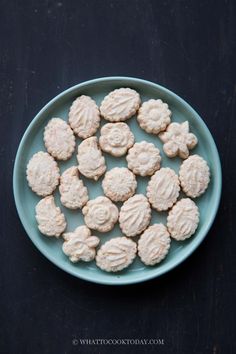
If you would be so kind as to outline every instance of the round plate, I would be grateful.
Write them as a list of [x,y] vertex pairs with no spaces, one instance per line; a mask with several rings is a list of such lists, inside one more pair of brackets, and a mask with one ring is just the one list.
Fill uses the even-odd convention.
[[[126,77],[106,77],[85,82],[77,85],[63,92],[50,101],[36,116],[27,129],[20,143],[15,161],[13,183],[15,202],[20,219],[27,233],[37,248],[53,263],[65,271],[79,278],[98,283],[115,285],[141,282],[158,276],[169,271],[186,259],[199,245],[206,235],[213,222],[218,208],[221,191],[221,169],[219,157],[215,143],[206,125],[196,112],[182,99],[172,92],[154,83],[139,79]],[[32,155],[40,150],[45,150],[43,142],[43,130],[48,121],[53,117],[59,117],[67,120],[69,108],[75,98],[83,94],[91,96],[99,106],[101,101],[110,91],[122,87],[131,87],[140,93],[142,102],[152,98],[159,98],[168,103],[172,112],[172,121],[182,122],[188,120],[190,124],[190,129],[197,137],[199,141],[198,145],[191,153],[201,155],[208,162],[211,172],[211,180],[207,192],[196,201],[200,211],[200,223],[194,236],[183,242],[172,240],[170,252],[164,261],[158,265],[151,267],[144,266],[137,257],[134,263],[124,271],[114,274],[104,272],[97,268],[94,262],[72,264],[62,251],[62,239],[50,238],[43,235],[39,232],[35,218],[35,206],[40,199],[28,186],[25,173],[27,164]],[[160,149],[162,157],[162,167],[168,166],[178,172],[181,161],[180,158],[168,159],[163,152],[162,144],[157,136],[147,133],[138,126],[135,116],[127,121],[137,141],[145,140],[153,143]],[[57,203],[65,214],[68,222],[67,231],[72,231],[78,226],[84,223],[81,210],[72,211],[63,207],[60,203],[57,189],[55,194]],[[82,177],[85,184],[88,188],[90,200],[104,194],[101,185],[102,176],[97,183]],[[127,166],[125,157],[116,158],[104,153],[108,170],[116,166]],[[111,232],[104,234],[94,232],[93,234],[98,235],[103,243],[112,237],[120,236],[121,232],[117,224]],[[166,222],[167,213],[163,212],[159,213],[153,210],[151,223]],[[136,193],[145,193],[148,178],[137,177],[138,187]],[[76,151],[69,161],[59,163],[61,173],[70,166],[76,164]],[[77,138],[77,145],[81,140]],[[102,124],[106,123],[103,119]]]

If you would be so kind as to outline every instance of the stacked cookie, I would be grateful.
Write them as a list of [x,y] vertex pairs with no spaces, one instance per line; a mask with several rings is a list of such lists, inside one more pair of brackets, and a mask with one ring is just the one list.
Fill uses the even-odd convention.
[[[171,246],[171,239],[182,241],[193,236],[199,224],[199,209],[193,200],[206,192],[210,179],[210,172],[206,161],[198,155],[189,155],[189,151],[197,145],[198,141],[195,135],[190,132],[188,120],[183,123],[171,122],[171,109],[160,99],[151,99],[141,104],[140,96],[134,89],[120,88],[109,93],[104,99],[99,108],[92,98],[82,95],[73,102],[69,112],[68,123],[59,118],[52,118],[44,129],[44,141],[47,152],[39,151],[28,162],[26,174],[29,186],[38,196],[43,197],[36,206],[36,218],[40,232],[46,236],[63,237],[64,241],[62,249],[72,262],[96,260],[97,266],[106,272],[116,272],[127,268],[134,260],[137,253],[144,264],[150,266],[160,263],[167,255]],[[163,150],[169,159],[178,156],[183,159],[178,175],[169,166],[161,167],[161,155],[159,149],[152,143],[145,141],[137,142],[126,121],[136,113],[139,126],[148,133],[157,135],[163,143]],[[72,232],[65,232],[67,225],[66,219],[60,208],[56,206],[53,194],[59,185],[60,200],[62,205],[69,209],[82,209],[85,225],[79,226]],[[102,182],[104,195],[90,200],[88,190],[81,178],[80,174],[87,178],[96,181],[104,175]],[[84,140],[78,146],[77,154],[78,166],[72,166],[61,174],[56,160],[69,160],[76,149],[75,135]],[[97,250],[100,240],[97,236],[92,235],[92,230],[104,233],[112,230],[118,221],[122,233],[109,240]],[[126,155],[127,167],[116,167],[106,172],[106,162],[102,152],[110,154],[116,158]],[[149,177],[146,195],[136,194],[137,184],[136,176]],[[160,223],[150,225],[153,208],[157,213],[168,212],[166,225]],[[100,130],[99,139],[95,136],[100,126],[101,117],[108,121]],[[181,188],[187,197],[180,197]],[[117,202],[123,203],[119,211]]]

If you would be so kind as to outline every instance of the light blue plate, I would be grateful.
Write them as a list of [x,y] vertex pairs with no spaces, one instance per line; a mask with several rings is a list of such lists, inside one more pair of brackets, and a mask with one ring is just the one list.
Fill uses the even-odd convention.
[[[98,283],[114,285],[136,283],[151,279],[169,271],[185,260],[199,245],[205,237],[213,222],[218,208],[221,192],[221,167],[219,157],[215,143],[206,125],[196,112],[182,99],[170,91],[154,83],[139,79],[126,77],[107,77],[84,82],[66,90],[50,101],[37,115],[26,130],[19,146],[15,161],[13,183],[15,201],[20,219],[27,233],[37,248],[53,263],[67,272],[79,278]],[[25,173],[27,163],[33,154],[40,150],[45,150],[43,142],[43,130],[49,119],[53,117],[59,117],[67,120],[69,107],[76,97],[83,94],[91,96],[99,105],[104,96],[112,90],[121,87],[128,87],[133,88],[139,92],[143,101],[153,98],[159,98],[168,103],[172,112],[172,120],[178,122],[189,121],[191,131],[198,137],[199,143],[192,153],[196,153],[204,157],[210,166],[211,174],[211,181],[207,192],[201,197],[196,200],[198,206],[200,210],[200,224],[194,236],[188,240],[183,242],[172,241],[170,251],[166,259],[160,264],[153,267],[146,267],[137,258],[129,268],[118,274],[109,274],[98,269],[94,263],[82,263],[72,264],[63,253],[61,247],[62,241],[55,238],[47,238],[38,231],[34,209],[39,197],[32,192],[27,184]],[[170,159],[165,156],[162,149],[162,144],[157,136],[145,133],[138,125],[135,116],[127,121],[137,141],[145,140],[154,143],[161,151],[163,167],[168,166],[178,172],[181,160],[178,158]],[[79,225],[83,224],[83,218],[80,210],[71,211],[61,206],[57,190],[56,199],[66,216],[68,223],[67,231],[72,231]],[[90,200],[103,194],[101,183],[102,178],[97,182],[93,182],[89,179],[83,178],[85,184],[88,188]],[[125,158],[117,158],[104,154],[108,170],[116,166],[126,166]],[[105,234],[93,233],[100,236],[102,243],[115,236],[120,236],[121,232],[118,225],[110,232]],[[152,210],[152,223],[161,222],[166,222],[166,212],[159,213]],[[138,177],[138,184],[137,193],[145,193],[148,178]],[[75,152],[73,158],[66,162],[59,162],[61,172],[76,163]]]

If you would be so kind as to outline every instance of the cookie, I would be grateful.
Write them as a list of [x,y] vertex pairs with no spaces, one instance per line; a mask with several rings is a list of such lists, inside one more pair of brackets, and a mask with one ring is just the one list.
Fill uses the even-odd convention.
[[180,189],[178,176],[176,175],[175,171],[169,168],[162,168],[154,174],[151,178],[148,184],[147,189],[147,196],[149,201],[153,208],[159,211],[164,211],[171,208],[178,198]]
[[64,214],[61,212],[60,208],[55,205],[55,201],[53,196],[51,195],[44,198],[39,201],[35,208],[36,214],[36,218],[38,225],[38,227],[41,233],[47,236],[52,236],[59,237],[65,230],[67,224],[65,218]]
[[62,247],[63,252],[68,256],[71,262],[75,263],[79,261],[83,261],[88,262],[92,261],[95,257],[96,253],[96,248],[100,242],[99,238],[95,236],[91,236],[91,231],[85,226],[79,226],[72,232],[65,233],[62,235],[65,241]]
[[144,264],[152,266],[156,264],[161,262],[167,255],[170,248],[170,243],[171,241],[169,233],[166,227],[162,224],[155,224],[148,227],[141,236],[138,242],[138,254]]
[[183,162],[180,168],[179,175],[180,183],[183,190],[187,196],[194,198],[198,197],[203,194],[206,190],[210,181],[210,171],[206,161],[198,155],[192,155]]
[[66,207],[70,209],[74,209],[81,208],[87,203],[88,199],[88,193],[87,189],[84,185],[82,180],[79,179],[79,172],[77,166],[73,166],[64,171],[60,178],[60,182],[59,189],[61,195],[60,199],[62,204]]
[[78,147],[78,151],[77,158],[79,166],[78,167],[79,170],[85,177],[93,179],[97,182],[98,179],[106,170],[105,160],[98,145],[98,141],[97,137],[92,137],[85,139]]
[[173,239],[180,241],[187,239],[192,236],[195,232],[198,226],[199,222],[199,213],[197,205],[189,198],[183,198],[175,204],[173,208],[169,212],[167,219],[167,227],[170,234]]
[[107,172],[106,173],[102,183],[103,190],[105,195],[115,202],[121,201],[125,201],[126,200],[134,194],[137,186],[135,175],[125,167],[117,167],[112,169]]
[[60,175],[58,166],[55,160],[46,152],[40,151],[34,154],[28,163],[26,173],[28,183],[31,189],[38,195],[43,197],[52,194],[55,189],[59,183],[59,179]]
[[103,100],[100,107],[100,111],[103,118],[111,122],[115,122],[124,121],[134,115],[138,109],[140,105],[140,96],[135,90],[128,88],[121,88],[113,91],[108,94]]
[[133,171],[136,175],[147,176],[151,175],[157,170],[160,168],[160,164],[161,160],[160,152],[158,148],[156,148],[154,144],[146,142],[147,141],[141,141],[143,142],[135,143],[134,145],[128,152],[126,159],[128,164],[128,168]]
[[96,259],[96,263],[99,268],[107,272],[117,272],[122,270],[126,268],[134,261],[136,254],[137,247],[135,242],[125,237],[117,237],[111,239],[101,246],[97,253]]
[[49,121],[44,130],[44,143],[47,150],[52,156],[58,160],[68,160],[72,155],[75,149],[75,137],[69,125],[63,120],[59,118],[54,118]]
[[95,101],[89,96],[82,95],[75,100],[70,108],[68,120],[71,127],[76,135],[81,138],[85,139],[95,134],[100,124],[100,113]]
[[184,159],[189,156],[189,150],[193,149],[197,144],[198,141],[196,136],[189,132],[189,125],[188,121],[184,121],[186,122],[180,124],[175,122],[170,124],[165,132],[159,134],[159,137],[164,144],[163,149],[165,153],[168,157],[172,158],[178,155],[180,157]]
[[101,135],[99,141],[100,146],[103,151],[109,153],[114,156],[117,157],[125,155],[128,149],[133,146],[134,142],[134,136],[131,131],[129,127],[126,123],[121,122],[119,123],[108,123],[104,125],[101,129]]
[[107,232],[113,229],[114,226],[118,219],[119,212],[117,207],[106,197],[100,196],[93,200],[89,200],[85,207],[83,207],[82,212],[84,216],[85,224],[90,228],[102,232]]
[[137,194],[125,201],[120,210],[119,222],[121,230],[126,236],[131,237],[135,236],[139,234],[145,230],[149,224],[151,219],[151,209],[147,199],[143,194]]
[[143,103],[138,112],[137,119],[140,126],[144,130],[149,133],[157,134],[166,129],[171,120],[171,112],[169,108],[167,103],[165,103],[160,99],[154,100],[156,99],[151,99]]

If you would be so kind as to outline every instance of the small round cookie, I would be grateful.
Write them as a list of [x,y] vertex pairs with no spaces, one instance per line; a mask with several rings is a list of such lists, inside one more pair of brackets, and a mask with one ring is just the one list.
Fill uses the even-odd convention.
[[161,99],[151,99],[143,103],[138,112],[137,119],[141,128],[145,130],[146,132],[150,133],[157,134],[166,129],[171,120],[171,112],[168,107],[168,104],[163,102]]
[[97,253],[96,259],[96,263],[99,268],[105,271],[110,272],[117,272],[122,270],[128,267],[134,260],[136,255],[137,247],[135,242],[125,237],[117,237],[111,239],[101,246]]
[[99,139],[99,143],[102,150],[116,157],[119,157],[125,155],[128,149],[133,146],[134,142],[134,136],[131,131],[129,127],[126,123],[120,122],[118,123],[108,123],[104,125],[101,129],[101,135]]
[[161,262],[167,255],[169,250],[171,241],[169,233],[166,227],[162,224],[155,224],[148,227],[141,236],[138,242],[138,254],[144,264],[151,266]]
[[36,218],[38,225],[38,227],[41,233],[47,236],[52,236],[59,237],[65,230],[67,224],[65,218],[64,214],[61,212],[60,208],[56,206],[54,198],[52,195],[51,195],[44,198],[39,201],[35,208],[36,214]]
[[97,181],[102,174],[106,171],[105,159],[102,154],[101,151],[100,147],[98,145],[98,141],[97,137],[92,137],[85,139],[78,147],[78,151],[77,158],[79,166],[78,167],[79,170],[85,177],[93,179]]
[[139,107],[141,102],[139,94],[135,90],[128,88],[121,88],[113,91],[108,94],[103,100],[100,107],[100,111],[103,118],[111,122],[117,122],[126,120],[135,114]]
[[100,242],[99,238],[95,236],[91,236],[91,231],[85,226],[79,226],[72,232],[65,233],[62,235],[65,241],[62,247],[63,252],[68,256],[71,262],[75,263],[79,261],[90,262],[95,258],[96,252],[96,248]]
[[81,208],[87,203],[88,199],[88,193],[87,189],[84,185],[82,180],[79,179],[79,174],[78,167],[74,166],[71,167],[64,171],[60,178],[60,182],[59,189],[61,196],[60,200],[62,204],[66,207],[70,209],[74,209]]
[[47,150],[52,156],[58,160],[68,160],[72,155],[75,149],[75,137],[72,130],[68,124],[63,120],[59,118],[52,118],[45,127],[44,132],[44,143]]
[[34,154],[28,163],[26,173],[28,183],[31,189],[38,195],[43,197],[52,194],[55,189],[59,183],[60,172],[57,164],[53,157],[46,152],[40,151]]
[[172,207],[176,201],[179,195],[180,189],[178,176],[176,175],[175,171],[169,168],[162,168],[154,174],[151,178],[148,184],[147,189],[147,196],[149,201],[153,208],[159,211],[164,211]]
[[137,184],[135,176],[132,172],[128,169],[124,167],[116,167],[106,172],[105,176],[102,182],[102,184],[103,190],[105,195],[115,202],[121,201],[125,201],[126,200],[134,194],[137,187]]
[[149,224],[151,219],[151,209],[147,199],[143,194],[137,194],[125,201],[120,210],[119,222],[121,230],[126,236],[131,237],[135,236],[139,234],[145,230]]
[[190,197],[194,198],[198,197],[203,194],[206,190],[210,181],[210,171],[206,161],[198,155],[192,155],[185,160],[180,167],[179,176],[181,186],[186,195]]
[[160,152],[158,148],[156,148],[154,144],[146,142],[147,141],[141,141],[143,142],[135,143],[134,146],[130,149],[129,150],[126,159],[128,164],[128,168],[133,171],[136,175],[147,176],[153,175],[153,173],[159,169],[160,169],[160,165],[161,159]]
[[113,229],[114,226],[118,219],[119,213],[118,208],[106,197],[100,196],[93,200],[88,201],[88,203],[83,207],[82,212],[84,216],[85,224],[90,228],[102,232],[107,232]]
[[178,155],[180,158],[186,159],[189,155],[189,149],[193,149],[197,144],[198,141],[196,136],[189,132],[189,123],[190,122],[186,121],[180,124],[175,122],[170,124],[165,132],[159,134],[159,137],[164,144],[163,149],[165,153],[168,157],[172,158]]
[[79,137],[85,139],[95,134],[100,124],[100,113],[95,101],[89,96],[82,95],[75,100],[70,108],[68,120],[70,125],[74,132]]
[[173,239],[180,241],[187,239],[192,236],[195,232],[198,226],[199,220],[199,211],[197,205],[189,198],[183,198],[175,204],[173,208],[169,212],[167,219],[167,227],[170,234]]

